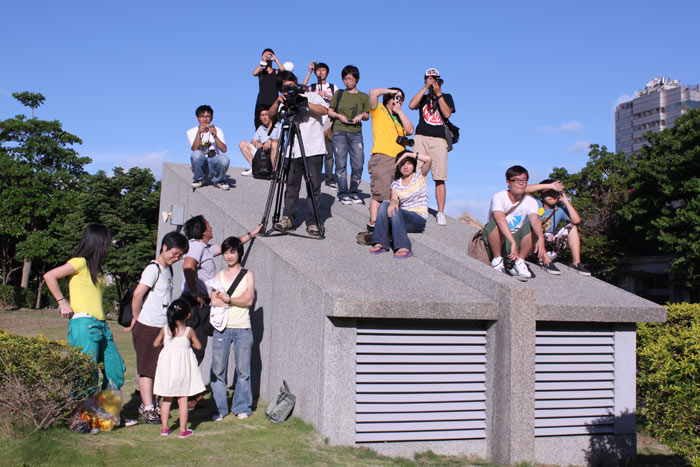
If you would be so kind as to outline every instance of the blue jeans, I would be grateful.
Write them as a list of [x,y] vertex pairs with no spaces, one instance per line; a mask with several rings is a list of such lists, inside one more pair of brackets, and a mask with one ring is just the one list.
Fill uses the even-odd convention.
[[399,208],[390,218],[388,212],[389,203],[385,201],[380,206],[374,229],[372,235],[371,241],[372,245],[379,244],[387,248],[391,246],[390,244],[389,231],[393,239],[393,247],[395,251],[403,248],[411,250],[411,243],[407,235],[408,232],[415,233],[424,231],[426,220],[416,213]]
[[124,374],[126,367],[115,345],[111,331],[105,321],[100,321],[93,317],[70,319],[68,331],[68,342],[72,346],[81,348],[83,353],[91,355],[96,363],[104,362],[103,373],[102,389],[106,388],[110,379],[118,389],[124,384]]
[[211,391],[219,415],[225,416],[229,413],[227,391],[227,383],[226,379],[231,343],[233,343],[235,358],[235,370],[237,379],[234,393],[232,410],[234,414],[244,413],[250,415],[252,403],[252,393],[250,377],[251,358],[253,343],[253,334],[251,329],[242,329],[226,328],[223,332],[215,331],[212,337]]
[[[341,200],[343,196],[354,195],[358,194],[358,189],[362,174],[364,162],[363,139],[361,132],[356,132],[334,131],[332,136],[336,168],[336,174],[338,181],[338,195]],[[351,177],[350,186],[348,190],[347,171],[347,162],[348,154],[350,155]]]
[[219,152],[217,156],[213,157],[207,157],[205,153],[201,150],[194,150],[191,155],[191,168],[194,174],[193,181],[200,181],[210,176],[212,183],[226,182],[226,173],[228,169],[230,161],[228,157],[224,154]]

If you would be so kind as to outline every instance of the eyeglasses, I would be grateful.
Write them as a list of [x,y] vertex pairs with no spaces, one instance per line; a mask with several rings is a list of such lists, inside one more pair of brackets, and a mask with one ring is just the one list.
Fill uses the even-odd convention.
[[528,183],[528,179],[524,179],[512,178],[507,180],[511,182],[512,183],[522,184],[526,184]]

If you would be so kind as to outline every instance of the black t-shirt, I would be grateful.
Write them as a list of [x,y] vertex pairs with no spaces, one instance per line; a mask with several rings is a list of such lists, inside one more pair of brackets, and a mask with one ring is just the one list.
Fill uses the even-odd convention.
[[[441,114],[438,109],[439,101],[430,98],[426,93],[421,99],[419,106],[419,122],[416,131],[416,135],[420,135],[445,138],[445,133],[443,119]],[[443,98],[454,114],[455,108],[451,94],[443,93]]]
[[256,102],[257,104],[272,105],[278,96],[277,83],[277,74],[278,70],[275,70],[271,73],[266,73],[264,69],[258,76],[259,80],[259,91]]

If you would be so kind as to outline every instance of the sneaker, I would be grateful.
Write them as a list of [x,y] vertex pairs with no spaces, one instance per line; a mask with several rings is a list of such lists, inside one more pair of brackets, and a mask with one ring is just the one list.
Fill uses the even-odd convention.
[[193,189],[200,188],[202,185],[202,180],[193,180],[191,184],[191,185]]
[[167,428],[162,428],[160,432],[160,435],[163,436],[168,436],[171,432],[171,430]]
[[320,232],[318,226],[315,224],[308,224],[306,228],[307,233],[312,236],[316,237],[320,236]]
[[531,278],[532,275],[527,266],[524,259],[520,258],[515,261],[513,269],[516,277],[525,278]]
[[338,188],[337,183],[334,181],[328,181],[324,184],[326,184],[326,186],[333,190],[336,190],[337,192]]
[[293,223],[292,222],[290,217],[284,216],[281,220],[273,225],[273,229],[277,231],[284,232],[289,231],[294,229]]
[[342,197],[340,201],[341,201],[342,204],[347,205],[353,204],[353,203],[352,199],[348,196],[343,196],[345,197]]
[[436,216],[436,220],[438,225],[444,226],[447,224],[446,217],[443,212],[438,212]]
[[138,422],[138,420],[124,417],[122,415],[120,422],[120,426],[123,427],[128,427],[136,425]]
[[544,270],[549,273],[553,275],[561,275],[561,271],[557,268],[553,262],[549,262],[551,263],[544,263],[541,265]]
[[506,273],[505,268],[502,257],[497,257],[492,260],[492,268],[497,271],[502,273]]
[[194,433],[194,431],[190,429],[188,429],[183,432],[180,432],[178,436],[178,437],[183,439],[192,436]]
[[226,191],[227,190],[230,188],[228,183],[226,182],[220,182],[219,184],[218,182],[216,186],[221,189]]
[[151,409],[149,410],[144,410],[142,417],[143,421],[148,424],[159,424],[161,423],[161,419],[156,409]]
[[224,417],[218,413],[216,413],[212,415],[212,421],[217,422],[222,421]]
[[145,410],[145,405],[142,403],[141,403],[138,409],[138,413],[140,416],[143,415],[143,414]]
[[591,276],[591,273],[584,267],[582,263],[575,263],[577,264],[572,264],[571,267],[575,269],[578,273],[584,276]]
[[243,176],[251,176],[252,174],[252,168],[249,168],[249,169],[242,171],[241,174]]
[[358,195],[352,195],[351,199],[354,204],[362,204],[363,202]]
[[250,414],[246,413],[240,413],[235,416],[239,419],[246,419],[250,417]]

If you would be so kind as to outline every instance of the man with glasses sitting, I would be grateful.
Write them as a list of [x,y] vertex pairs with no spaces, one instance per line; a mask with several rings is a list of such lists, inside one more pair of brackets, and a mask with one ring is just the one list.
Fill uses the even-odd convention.
[[[503,257],[515,262],[511,273],[521,280],[526,280],[532,276],[525,262],[525,258],[529,255],[533,248],[536,255],[541,259],[545,256],[545,247],[541,224],[538,214],[538,204],[535,199],[525,193],[529,178],[528,172],[524,167],[517,165],[509,168],[506,172],[506,181],[509,189],[493,194],[489,210],[489,220],[484,228],[484,238],[492,266],[495,270],[505,273],[506,269]],[[535,232],[536,240],[532,237]]]

